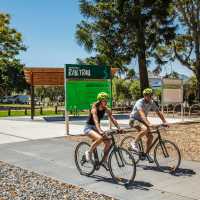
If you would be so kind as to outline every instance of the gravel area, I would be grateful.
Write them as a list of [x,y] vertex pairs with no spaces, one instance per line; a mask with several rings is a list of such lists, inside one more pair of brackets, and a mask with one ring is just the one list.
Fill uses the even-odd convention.
[[[179,147],[181,154],[182,159],[186,160],[199,161],[200,161],[200,122],[187,122],[183,123],[171,124],[169,129],[162,133],[163,138],[165,138],[172,141]],[[66,141],[67,140],[78,141],[86,141],[90,142],[90,141],[87,136],[65,136]],[[118,144],[126,135],[131,135],[135,136],[137,133],[135,130],[131,133],[127,133],[117,136],[117,138]]]
[[100,194],[93,192],[88,191],[82,188],[64,183],[58,181],[48,177],[40,175],[34,172],[29,171],[0,161],[0,200],[89,200],[87,199],[94,200],[114,200],[114,199],[105,195]]

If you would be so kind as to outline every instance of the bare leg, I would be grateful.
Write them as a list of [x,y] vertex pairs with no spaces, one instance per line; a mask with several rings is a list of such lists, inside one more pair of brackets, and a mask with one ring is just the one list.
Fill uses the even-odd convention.
[[147,128],[143,128],[143,130],[141,127],[137,126],[138,127],[135,127],[139,132],[135,139],[135,143],[137,143],[143,136],[147,134]]
[[146,144],[146,158],[148,159],[149,163],[153,163],[154,161],[149,154],[150,148],[151,145],[153,140],[153,136],[151,132],[148,132],[146,135],[147,139]]
[[146,135],[147,139],[146,144],[146,153],[148,153],[150,149],[151,143],[152,145],[153,137],[153,136],[149,131]]
[[94,142],[92,143],[90,148],[89,151],[90,153],[93,152],[94,149],[103,141],[103,137],[97,132],[93,130],[91,130],[88,135]]
[[104,144],[105,144],[104,151],[104,160],[107,161],[108,155],[108,150],[109,150],[111,145],[111,141],[110,140],[106,138],[107,139],[103,140]]

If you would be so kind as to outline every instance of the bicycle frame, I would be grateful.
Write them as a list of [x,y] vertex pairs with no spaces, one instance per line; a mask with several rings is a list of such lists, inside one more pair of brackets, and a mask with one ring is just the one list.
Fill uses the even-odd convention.
[[[147,155],[151,150],[151,149],[157,144],[158,140],[161,145],[162,150],[165,156],[167,157],[168,155],[167,151],[165,147],[162,143],[162,139],[159,129],[156,130],[151,132],[152,133],[156,133],[158,135],[154,140],[150,146],[147,152],[146,151]],[[140,139],[139,144],[139,148],[140,148],[142,152],[144,152],[144,148],[143,144],[142,139]]]
[[[113,149],[117,149],[117,147],[113,134],[110,134],[111,138],[107,139],[104,140],[111,140],[112,142],[109,149],[108,149],[106,153],[105,152],[101,160],[99,160],[99,158],[98,154],[97,149],[94,149],[94,157],[95,163],[94,161],[95,165],[95,169],[98,170],[104,161],[105,159]],[[119,166],[123,166],[123,162],[122,163],[122,165],[120,165],[118,157],[115,151],[115,156],[118,164]],[[119,156],[121,160],[122,161],[122,157],[120,153],[119,152]]]

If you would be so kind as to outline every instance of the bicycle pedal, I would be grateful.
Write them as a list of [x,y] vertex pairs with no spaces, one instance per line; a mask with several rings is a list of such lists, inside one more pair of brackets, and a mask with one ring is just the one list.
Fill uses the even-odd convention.
[[140,156],[139,158],[142,162],[143,161],[146,159],[144,156]]
[[143,153],[145,152],[140,152],[142,151],[138,152],[139,158],[139,159],[143,161],[144,160],[146,159],[146,154]]

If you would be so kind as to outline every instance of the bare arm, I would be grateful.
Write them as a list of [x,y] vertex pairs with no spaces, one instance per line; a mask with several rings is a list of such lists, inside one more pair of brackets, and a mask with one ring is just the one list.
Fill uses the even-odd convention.
[[163,123],[167,123],[162,112],[158,111],[156,111],[156,113],[162,121]]
[[92,114],[95,125],[99,133],[102,134],[103,132],[101,128],[100,129],[100,124],[98,120],[97,112],[96,108],[94,108],[91,110],[91,114]]
[[120,129],[119,125],[117,121],[113,116],[111,110],[107,109],[106,110],[106,111],[108,115],[108,116],[112,122],[116,127],[116,128]]
[[145,125],[149,127],[150,125],[151,127],[151,124],[145,115],[144,110],[141,108],[142,109],[138,109],[140,110],[138,111],[140,116],[142,120],[145,124]]

